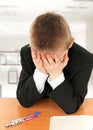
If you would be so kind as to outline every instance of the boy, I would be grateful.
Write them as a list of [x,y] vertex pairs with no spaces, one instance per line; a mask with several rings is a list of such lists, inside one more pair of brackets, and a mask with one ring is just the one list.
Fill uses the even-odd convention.
[[20,104],[24,106],[25,107],[30,107],[42,98],[47,97],[51,98],[54,102],[60,106],[65,112],[70,114],[71,113],[76,112],[79,108],[81,104],[82,104],[87,93],[87,89],[88,83],[91,73],[93,66],[93,54],[90,53],[86,50],[75,43],[74,44],[74,39],[71,34],[69,27],[65,19],[61,15],[54,13],[46,13],[37,17],[31,27],[30,33],[30,37],[31,41],[30,46],[28,45],[24,46],[21,50],[21,58],[22,70],[21,72],[17,90],[17,99],[19,100]]

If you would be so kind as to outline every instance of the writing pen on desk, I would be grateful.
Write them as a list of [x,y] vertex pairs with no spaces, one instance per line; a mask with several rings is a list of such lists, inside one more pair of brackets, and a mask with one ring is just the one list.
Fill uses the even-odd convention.
[[5,127],[7,127],[15,125],[21,123],[25,121],[31,120],[37,117],[40,113],[41,112],[36,112],[32,114],[31,115],[20,118],[13,120],[7,123],[6,123]]

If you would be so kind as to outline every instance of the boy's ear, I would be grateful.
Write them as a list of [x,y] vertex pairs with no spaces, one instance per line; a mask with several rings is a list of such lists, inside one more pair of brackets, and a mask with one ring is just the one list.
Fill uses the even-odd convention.
[[73,46],[74,42],[74,38],[72,37],[71,43],[69,47],[70,48]]

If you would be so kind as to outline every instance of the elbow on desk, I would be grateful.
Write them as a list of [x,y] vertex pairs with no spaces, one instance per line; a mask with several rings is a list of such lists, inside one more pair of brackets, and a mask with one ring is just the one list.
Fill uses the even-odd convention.
[[32,106],[34,104],[25,104],[21,102],[20,103],[23,107],[28,108]]
[[79,108],[79,106],[64,106],[66,107],[62,107],[63,111],[68,114],[71,114],[76,112]]
[[22,106],[26,108],[32,107],[31,106],[35,103],[30,101],[31,102],[29,102],[25,100],[18,97],[17,98],[17,99]]
[[64,112],[68,114],[72,114],[76,112],[78,109],[69,110],[71,109],[67,110],[63,110]]

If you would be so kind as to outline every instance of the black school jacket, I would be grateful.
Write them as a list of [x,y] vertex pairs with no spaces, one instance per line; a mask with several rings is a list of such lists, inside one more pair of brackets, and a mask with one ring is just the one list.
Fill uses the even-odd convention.
[[67,113],[71,113],[76,112],[84,100],[85,97],[87,93],[87,89],[88,83],[91,73],[93,66],[93,54],[92,54],[80,46],[75,43],[74,44],[71,49],[70,47],[68,54],[69,58],[69,60],[68,65],[64,68],[63,72],[65,77],[65,79],[58,87],[53,90],[52,89],[52,88],[48,83],[46,80],[44,91],[40,94],[37,90],[35,83],[33,79],[33,75],[35,68],[35,66],[32,60],[31,54],[31,50],[29,46],[30,45],[23,46],[20,53],[21,55],[21,59],[22,69],[19,80],[17,91],[17,98],[22,106],[26,107],[30,107],[31,106],[41,99],[45,97],[49,97]]

